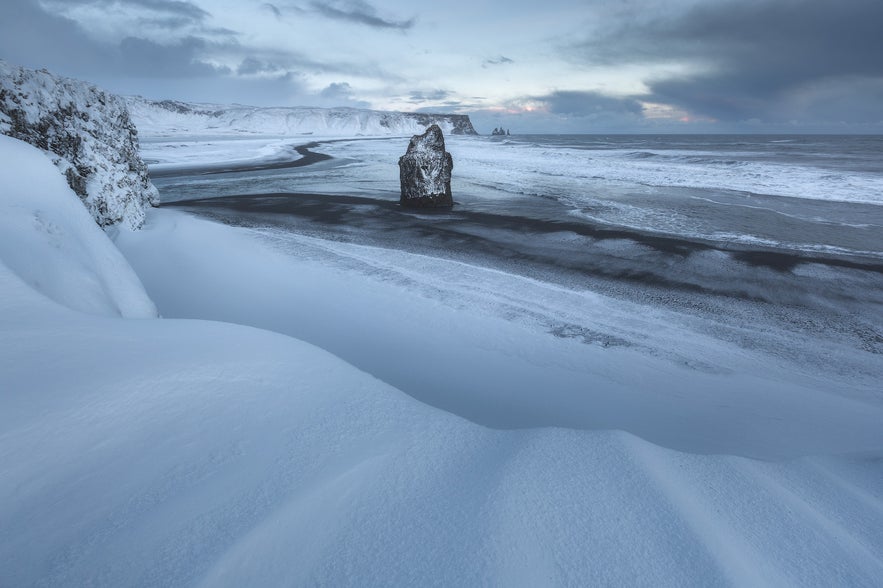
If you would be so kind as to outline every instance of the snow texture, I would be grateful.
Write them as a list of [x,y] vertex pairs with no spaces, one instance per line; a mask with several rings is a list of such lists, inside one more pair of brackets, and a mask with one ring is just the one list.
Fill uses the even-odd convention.
[[156,136],[203,135],[268,135],[279,136],[312,135],[324,137],[388,136],[405,136],[421,133],[430,124],[438,124],[446,134],[472,135],[476,134],[468,115],[390,112],[348,108],[268,107],[255,107],[239,105],[195,104],[167,100],[152,101],[139,97],[127,97],[127,102],[133,119],[142,135]]
[[45,151],[65,177],[97,223],[102,227],[121,224],[131,228],[139,228],[143,222],[146,208],[158,204],[158,193],[149,180],[147,168],[140,156],[137,132],[130,119],[125,102],[120,98],[102,91],[84,82],[56,76],[45,70],[34,71],[10,65],[0,59],[0,133],[25,141]]
[[[225,323],[172,319],[137,321],[95,319],[52,304],[0,266],[0,364],[0,585],[349,586],[486,585],[771,586],[875,586],[883,571],[883,494],[879,448],[862,455],[769,461],[666,450],[624,431],[533,428],[506,431],[485,428],[419,402],[317,348],[285,336]],[[120,234],[126,240],[158,241],[174,235],[173,242],[216,252],[207,262],[214,269],[223,258],[232,279],[256,264],[279,277],[283,257],[243,231],[162,210],[152,212],[144,231]],[[208,303],[232,304],[239,291],[214,290]],[[353,332],[327,314],[326,329],[345,339]],[[303,288],[325,289],[315,274],[300,274]],[[682,373],[659,372],[654,379],[677,386]],[[203,251],[178,249],[179,258],[194,261]],[[520,329],[510,326],[498,337],[498,346]],[[364,301],[350,297],[355,317]],[[396,316],[414,311],[399,301]],[[148,245],[141,254],[162,255]],[[524,360],[510,357],[509,370]]]
[[133,317],[155,317],[156,310],[134,272],[106,234],[99,228],[43,152],[21,141],[0,135],[0,219],[0,261],[24,282],[51,299],[72,309],[99,315]]

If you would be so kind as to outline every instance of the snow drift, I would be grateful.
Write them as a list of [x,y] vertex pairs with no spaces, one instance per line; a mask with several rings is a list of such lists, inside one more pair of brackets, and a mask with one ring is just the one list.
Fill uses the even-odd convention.
[[144,221],[145,209],[158,203],[158,193],[149,180],[147,168],[140,156],[137,132],[131,121],[124,100],[80,81],[56,76],[44,70],[35,71],[11,66],[0,59],[0,133],[20,139],[40,148],[48,154],[99,225],[106,226],[122,223],[132,228],[139,228]]
[[153,101],[138,97],[126,97],[130,112],[141,133],[152,136],[197,135],[266,135],[281,136],[314,135],[324,137],[388,136],[393,135],[408,136],[421,133],[431,124],[438,124],[445,134],[476,135],[468,115],[391,112],[349,108],[272,107],[257,107],[238,105],[195,104],[169,100]]
[[108,237],[97,225],[43,152],[21,141],[0,134],[0,262],[27,284],[46,296],[72,309],[100,315],[132,317],[156,317],[156,310],[134,272]]
[[[91,292],[103,276],[127,273],[103,232],[95,226],[45,156],[22,142],[1,138],[0,182],[18,181],[3,196],[0,262],[0,585],[130,586],[135,585],[214,586],[620,585],[875,586],[883,573],[883,501],[879,442],[861,455],[764,461],[729,455],[704,455],[661,448],[627,432],[543,427],[504,431],[484,427],[423,404],[316,347],[290,337],[227,323],[183,319],[133,320],[77,312],[71,298]],[[119,233],[146,265],[166,268],[166,284],[194,264],[238,276],[255,264],[274,275],[285,274],[284,255],[256,233],[199,220],[172,210],[154,210],[143,231]],[[353,276],[336,267],[301,262],[296,282],[306,289],[344,283],[349,294]],[[413,304],[399,302],[388,323],[398,325],[402,315],[435,306],[434,323],[450,320],[459,302],[436,301],[412,289]],[[329,336],[344,341],[360,325],[310,309]],[[371,313],[364,299],[401,293],[390,283],[346,300],[351,316]],[[50,300],[40,271],[46,264],[65,287]],[[212,290],[205,302],[229,305],[241,291]],[[493,340],[496,345],[527,334],[522,325],[510,325]],[[525,362],[515,355],[499,366],[501,372]],[[680,378],[655,369],[646,379]],[[240,305],[263,305],[265,298],[239,299]],[[121,287],[133,296],[139,285],[129,282]],[[500,326],[492,316],[480,328]],[[782,420],[783,435],[795,424]],[[168,242],[161,251],[149,242]]]

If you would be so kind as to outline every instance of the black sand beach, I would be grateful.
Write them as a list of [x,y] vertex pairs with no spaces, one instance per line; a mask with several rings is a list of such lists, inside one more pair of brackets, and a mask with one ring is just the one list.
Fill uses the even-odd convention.
[[314,142],[294,147],[293,149],[300,157],[296,159],[284,159],[279,161],[248,165],[230,165],[226,164],[191,166],[184,166],[166,170],[151,170],[150,174],[152,178],[175,177],[193,175],[205,175],[242,172],[247,171],[261,171],[279,169],[285,169],[309,166],[319,162],[329,160],[332,156],[311,151],[320,144]]
[[[179,200],[162,204],[228,224],[269,231],[288,231],[316,238],[390,249],[475,264],[570,288],[581,289],[703,316],[717,316],[732,329],[741,324],[773,324],[796,332],[837,334],[863,350],[883,354],[883,341],[876,309],[883,308],[883,265],[872,258],[825,252],[809,252],[751,244],[707,240],[602,225],[572,214],[570,209],[552,198],[518,199],[501,204],[471,201],[466,193],[452,209],[418,210],[401,208],[392,194],[357,196],[338,194],[282,193],[277,192]],[[299,160],[249,166],[234,166],[179,170],[164,176],[185,187],[191,177],[227,174],[240,181],[253,173],[258,186],[267,170],[302,167],[321,162],[333,163],[328,155],[310,151],[318,146],[317,142],[298,147]]]

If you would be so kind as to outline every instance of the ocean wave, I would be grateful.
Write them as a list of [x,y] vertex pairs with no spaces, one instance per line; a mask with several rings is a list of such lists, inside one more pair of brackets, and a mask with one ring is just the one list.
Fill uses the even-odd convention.
[[518,178],[522,181],[547,184],[550,178],[559,178],[559,183],[549,188],[559,192],[574,193],[584,192],[588,188],[603,188],[603,183],[664,188],[670,187],[736,191],[752,194],[797,198],[883,205],[883,172],[834,169],[825,154],[801,152],[788,159],[780,153],[767,153],[749,144],[730,145],[728,149],[588,149],[586,145],[572,146],[514,141],[505,145],[494,145],[495,150],[480,141],[455,142],[460,161],[468,159],[468,173],[481,173]]

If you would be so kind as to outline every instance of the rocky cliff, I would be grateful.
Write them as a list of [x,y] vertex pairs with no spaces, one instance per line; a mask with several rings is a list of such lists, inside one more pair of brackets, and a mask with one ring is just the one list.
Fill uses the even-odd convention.
[[382,111],[348,108],[278,107],[257,107],[238,105],[198,104],[167,100],[153,101],[138,97],[127,97],[127,101],[132,117],[142,134],[153,136],[240,134],[341,136],[385,136],[396,135],[407,136],[422,132],[428,126],[436,123],[446,134],[477,135],[468,115],[413,113]]
[[0,59],[0,132],[31,144],[47,153],[98,224],[103,227],[121,224],[137,229],[143,224],[147,207],[158,204],[158,192],[149,179],[147,169],[139,154],[138,136],[123,99],[100,90],[84,82],[56,76],[45,70],[35,71],[12,66]]

